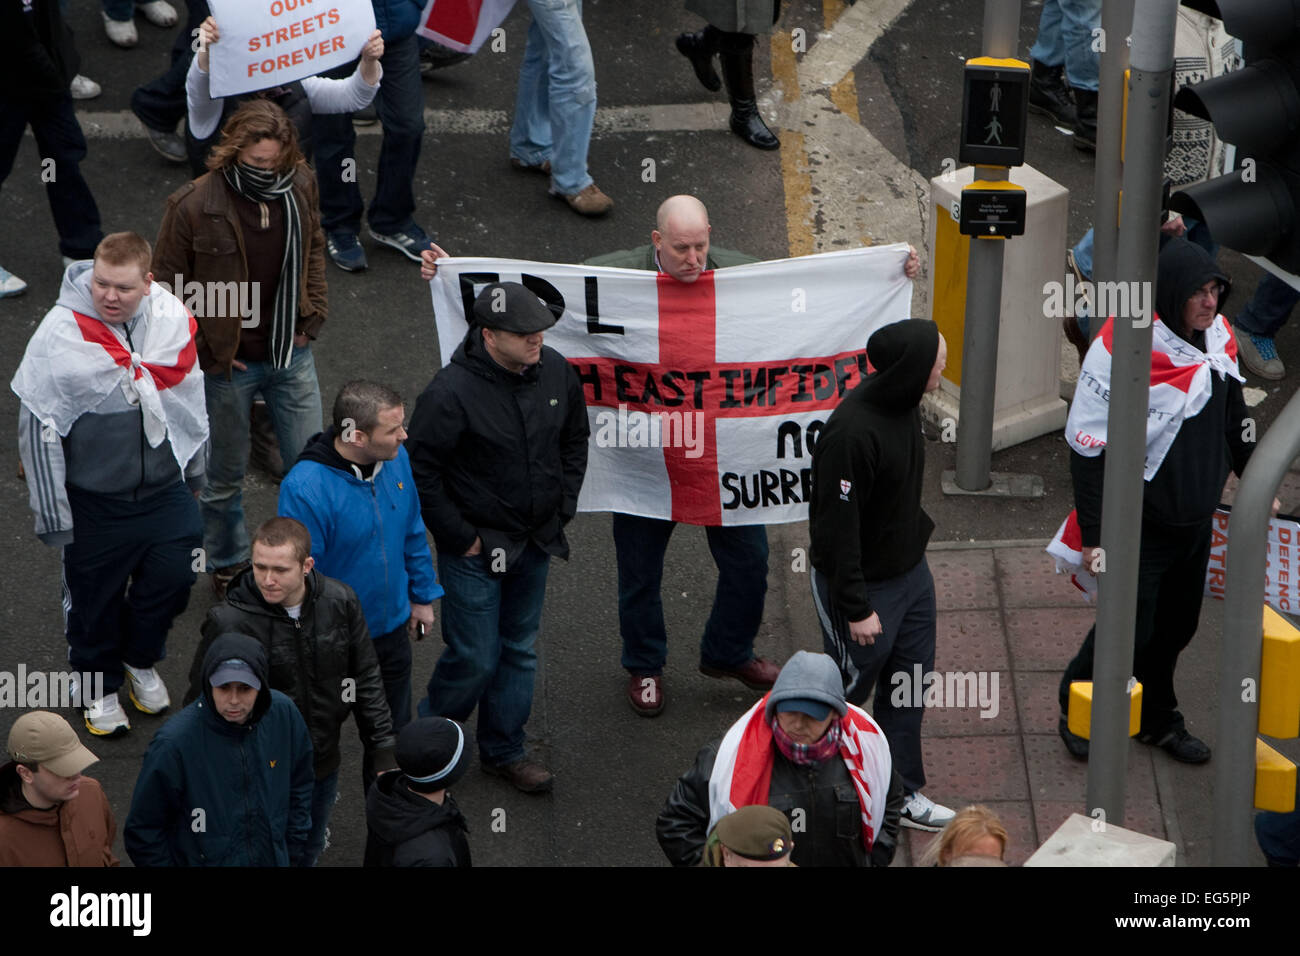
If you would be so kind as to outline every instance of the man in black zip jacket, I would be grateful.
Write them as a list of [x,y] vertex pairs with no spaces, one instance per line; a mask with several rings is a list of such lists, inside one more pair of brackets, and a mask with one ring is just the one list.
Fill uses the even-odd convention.
[[926,784],[919,733],[925,708],[918,706],[921,691],[899,694],[899,673],[905,690],[919,667],[922,675],[934,669],[936,614],[933,580],[924,553],[934,525],[920,504],[925,460],[918,405],[925,393],[938,388],[948,349],[934,322],[912,319],[886,326],[872,334],[866,349],[875,371],[841,401],[819,435],[813,451],[810,515],[812,586],[827,653],[840,665],[847,702],[862,706],[875,688],[873,716],[886,736],[906,797],[901,819],[905,826],[932,831],[940,829],[955,815],[949,808],[934,803],[919,791]]
[[[1175,425],[1176,435],[1144,485],[1134,644],[1133,674],[1143,686],[1140,742],[1161,747],[1179,762],[1202,763],[1211,757],[1210,747],[1187,731],[1172,684],[1178,656],[1196,633],[1211,544],[1212,519],[1230,470],[1241,475],[1255,446],[1246,439],[1248,418],[1230,329],[1219,313],[1230,288],[1229,280],[1203,248],[1177,237],[1164,243],[1158,258],[1155,293],[1156,333],[1165,343],[1153,342],[1153,357],[1167,367],[1170,350],[1208,364],[1210,391],[1201,408]],[[1091,399],[1080,389],[1075,398],[1067,428],[1077,516],[1086,566],[1095,567],[1100,543],[1105,458],[1103,433],[1081,454],[1074,438],[1085,420],[1078,407]],[[1066,719],[1071,682],[1092,680],[1095,625],[1064,672],[1059,688],[1061,713],[1058,729],[1071,755],[1084,759],[1088,756],[1089,741],[1069,732]],[[1087,355],[1081,377],[1095,372],[1108,375],[1111,358],[1106,342],[1110,329],[1103,327]],[[1153,461],[1167,432],[1149,426],[1147,456]],[[1153,393],[1153,412],[1161,414]],[[1162,327],[1174,333],[1165,339]]]
[[455,722],[442,717],[425,717],[408,724],[398,735],[397,759],[401,772],[381,776],[367,796],[366,813],[368,831],[363,865],[369,867],[471,867],[471,855],[467,837],[468,826],[449,790],[465,773],[471,756],[464,729]]
[[524,725],[531,711],[538,635],[550,557],[568,558],[569,547],[562,528],[574,516],[587,461],[588,416],[578,376],[561,354],[543,346],[543,334],[557,319],[537,296],[517,282],[489,283],[474,301],[474,323],[448,365],[438,373],[417,401],[406,444],[425,522],[435,539],[439,579],[445,591],[441,631],[446,645],[418,708],[421,716],[445,716],[461,722],[478,706],[478,741],[484,771],[505,777],[525,793],[549,790],[554,782],[549,769],[526,757]]
[[354,712],[366,752],[379,773],[396,768],[391,719],[378,664],[358,598],[348,585],[314,571],[307,528],[292,518],[276,517],[259,526],[252,541],[252,566],[233,581],[224,603],[211,607],[202,628],[202,638],[194,657],[186,703],[203,695],[202,666],[208,647],[219,635],[236,632],[257,638],[267,650],[270,686],[291,698],[307,724],[313,745],[315,779],[312,802],[312,829],[299,865],[314,866],[325,845],[326,830],[338,790],[341,729],[349,714]]

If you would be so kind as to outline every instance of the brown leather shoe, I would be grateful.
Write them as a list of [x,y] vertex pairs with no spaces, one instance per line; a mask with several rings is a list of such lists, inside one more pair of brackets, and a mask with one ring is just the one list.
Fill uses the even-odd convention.
[[481,764],[483,771],[489,774],[505,778],[519,790],[528,793],[548,792],[552,789],[554,778],[552,773],[540,763],[526,757],[509,764],[501,765]]
[[600,190],[593,182],[587,187],[574,195],[566,195],[556,192],[550,192],[553,197],[565,200],[573,210],[581,215],[592,217],[600,216],[609,212],[614,207],[614,201]]
[[732,670],[720,669],[701,664],[699,670],[704,675],[717,678],[734,678],[752,690],[767,690],[772,687],[780,671],[780,667],[760,657],[755,656],[742,667]]
[[627,687],[627,696],[632,709],[639,715],[645,717],[654,717],[661,713],[665,704],[662,682],[662,677],[658,675],[639,677],[632,674]]

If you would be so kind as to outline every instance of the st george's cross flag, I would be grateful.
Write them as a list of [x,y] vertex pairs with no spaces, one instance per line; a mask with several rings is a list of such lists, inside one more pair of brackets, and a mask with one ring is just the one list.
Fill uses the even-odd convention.
[[[174,457],[182,471],[207,440],[209,428],[204,395],[204,377],[198,363],[195,342],[196,322],[182,302],[155,281],[143,302],[147,319],[130,349],[105,322],[58,304],[50,310],[31,337],[10,387],[52,437],[65,438],[80,416],[97,408],[110,392],[120,387],[140,407],[146,441],[154,448],[169,439]],[[87,264],[77,262],[70,270]]]
[[583,385],[591,429],[588,466],[578,506],[581,511],[609,511],[711,526],[793,522],[806,519],[811,483],[811,451],[816,435],[838,402],[869,371],[864,344],[877,328],[910,317],[911,283],[903,274],[908,245],[895,244],[704,271],[693,284],[643,270],[479,258],[441,258],[431,288],[442,362],[446,364],[465,335],[475,294],[491,281],[518,281],[537,292],[561,318],[544,340],[569,360]]
[[502,23],[513,7],[515,0],[428,0],[416,30],[418,34],[451,49],[472,54],[478,50],[496,27]]
[[[1178,336],[1157,316],[1153,322],[1149,408],[1147,419],[1144,479],[1148,481],[1157,473],[1184,420],[1197,415],[1209,400],[1212,390],[1212,374],[1245,382],[1238,369],[1236,340],[1224,317],[1218,314],[1205,334],[1205,352]],[[1086,457],[1100,456],[1107,440],[1114,319],[1107,319],[1084,359],[1066,424],[1066,440],[1073,450]]]

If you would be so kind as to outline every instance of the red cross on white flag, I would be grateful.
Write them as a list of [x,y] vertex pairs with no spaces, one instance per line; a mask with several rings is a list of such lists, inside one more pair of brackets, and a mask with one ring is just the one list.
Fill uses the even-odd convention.
[[875,328],[910,317],[911,284],[901,272],[908,246],[897,244],[706,271],[692,284],[644,271],[486,259],[443,259],[432,285],[441,354],[446,363],[466,332],[465,309],[475,290],[491,280],[519,281],[564,302],[564,315],[546,335],[546,344],[568,358],[583,384],[592,432],[587,472],[578,509],[621,512],[706,525],[766,524],[806,519],[811,476],[811,449],[819,429],[839,401],[867,373],[865,343]]

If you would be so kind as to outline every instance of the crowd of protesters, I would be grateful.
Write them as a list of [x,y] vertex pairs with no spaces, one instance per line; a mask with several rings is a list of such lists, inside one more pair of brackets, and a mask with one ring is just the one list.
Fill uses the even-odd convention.
[[[207,613],[183,705],[151,740],[124,820],[124,848],[136,865],[316,865],[339,789],[341,724],[352,714],[362,734],[367,866],[469,866],[467,824],[451,793],[477,748],[481,768],[529,794],[552,790],[553,773],[525,749],[549,562],[570,554],[564,526],[574,517],[587,463],[588,416],[578,373],[542,340],[559,315],[524,284],[494,281],[477,293],[466,338],[415,402],[407,433],[406,401],[387,384],[359,378],[342,386],[326,424],[312,351],[329,322],[327,259],[347,273],[367,268],[358,236],[364,210],[372,239],[420,263],[428,280],[446,254],[418,225],[414,178],[424,126],[415,0],[374,0],[377,28],[353,62],[326,75],[220,100],[209,95],[209,49],[222,35],[202,0],[188,2],[197,55],[178,41],[168,73],[136,91],[131,105],[163,157],[192,164],[197,178],[167,197],[154,243],[131,231],[104,235],[94,200],[76,166],[87,150],[70,101],[90,92],[57,0],[7,6],[0,34],[30,75],[1,98],[0,180],[27,124],[61,173],[47,188],[66,265],[60,296],[30,341],[11,386],[21,401],[18,439],[38,537],[62,550],[66,634],[73,671],[103,675],[102,685],[76,687],[86,731],[103,739],[131,731],[121,689],[137,712],[160,715],[174,705],[156,666],[200,571],[208,574],[217,602]],[[937,833],[955,814],[926,796],[920,741],[924,707],[892,704],[889,676],[935,665],[936,597],[924,550],[934,526],[920,505],[925,453],[917,406],[942,375],[948,348],[933,322],[911,319],[879,330],[866,345],[874,371],[830,415],[813,456],[810,520],[813,593],[827,653],[799,652],[782,666],[753,653],[766,593],[767,539],[762,526],[705,529],[719,572],[714,611],[700,646],[700,671],[765,693],[678,779],[656,823],[664,854],[677,865],[891,865],[901,825]],[[115,813],[86,770],[96,759],[63,717],[37,710],[14,723],[0,777],[0,862],[114,866]],[[529,2],[532,16],[509,155],[514,168],[549,176],[550,191],[582,216],[604,215],[613,205],[586,170],[596,91],[579,2]],[[662,713],[667,642],[660,592],[672,521],[613,515],[627,701],[642,718]],[[719,88],[711,59],[720,55],[737,136],[764,150],[780,146],[754,109],[750,45],[779,16],[779,2],[755,0],[750,15],[677,40],[704,86]],[[711,244],[707,210],[692,196],[665,200],[647,246],[601,256],[591,264],[649,269],[688,285],[707,270],[756,260]],[[258,403],[266,409],[285,470],[276,516],[249,532],[241,499]],[[1002,859],[1007,832],[984,808],[968,808],[931,860]],[[356,179],[342,174],[355,149],[351,114],[374,102],[384,138],[373,200],[365,211]],[[225,308],[189,312],[155,277],[252,289]],[[412,695],[412,644],[433,628],[439,599],[444,649],[422,695]],[[120,47],[136,43],[130,5],[105,2],[104,29]],[[160,27],[179,19],[165,0],[137,8]],[[22,293],[22,280],[0,268],[0,296]],[[1227,282],[1202,261],[1194,284]],[[910,280],[920,269],[914,249],[902,268]]]

